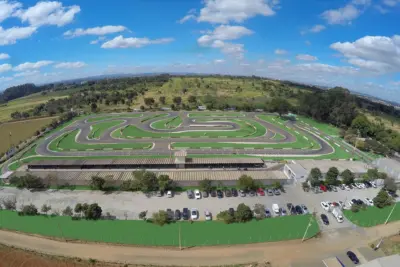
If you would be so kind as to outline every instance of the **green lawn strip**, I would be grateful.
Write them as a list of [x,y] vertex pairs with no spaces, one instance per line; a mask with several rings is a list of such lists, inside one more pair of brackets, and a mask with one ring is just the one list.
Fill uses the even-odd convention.
[[233,113],[235,112],[230,113],[224,112],[225,113],[213,112],[199,112],[197,113],[190,113],[189,112],[188,117],[243,117],[247,116],[243,113]]
[[[384,208],[380,209],[376,207],[369,207],[365,210],[360,210],[359,212],[355,213],[350,210],[344,210],[344,214],[348,220],[357,225],[363,227],[370,227],[385,223],[386,220],[394,206],[389,206]],[[400,204],[397,203],[395,208],[389,220],[389,222],[400,220]]]
[[308,124],[312,127],[314,127],[318,129],[320,131],[332,136],[338,136],[339,134],[340,129],[332,125],[326,123],[318,122],[310,118],[309,118],[302,116],[298,116],[297,120]]
[[168,114],[164,113],[160,114],[157,114],[149,116],[148,116],[144,118],[140,121],[142,123],[155,118],[168,116]]
[[196,138],[207,137],[214,138],[221,137],[236,137],[240,138],[249,137],[257,137],[261,136],[265,134],[266,130],[262,125],[254,121],[248,120],[242,120],[236,119],[232,120],[240,126],[240,130],[230,131],[190,131],[179,133],[161,133],[146,131],[139,128],[133,125],[130,125],[122,130],[122,136],[119,130],[113,133],[113,137],[118,138],[141,138],[145,137],[154,138],[165,138],[169,137],[173,138],[190,137],[198,137]]
[[[245,223],[238,223],[227,225],[221,222],[179,222],[161,226],[139,220],[124,220],[74,221],[69,217],[22,216],[18,216],[16,212],[8,211],[0,211],[1,217],[1,228],[51,237],[82,240],[92,242],[100,242],[150,246],[179,246],[179,227],[182,247],[218,245],[241,244],[296,239],[302,238],[312,215],[296,216],[288,216]],[[318,223],[312,218],[312,224],[308,231],[306,238],[314,237],[319,231]]]
[[200,142],[195,142],[197,143],[191,142],[178,142],[172,144],[173,149],[174,148],[180,148],[185,147],[193,149],[205,148],[205,147],[209,148],[213,148],[217,149],[222,148],[230,148],[237,149],[252,148],[257,149],[272,148],[279,149],[284,148],[288,148],[299,149],[304,148],[304,144],[300,142],[288,143],[278,143],[280,144],[272,143],[255,144],[237,143],[230,143]]
[[161,130],[172,129],[176,129],[179,125],[183,123],[183,121],[181,117],[179,116],[175,116],[177,117],[168,118],[157,121],[151,124],[151,127],[155,129]]
[[114,114],[116,115],[111,114],[107,114],[107,115],[99,117],[95,117],[87,119],[88,124],[89,123],[103,120],[107,119],[118,118],[137,118],[142,116],[142,114]]
[[103,133],[105,131],[110,128],[120,124],[124,122],[123,120],[115,120],[111,121],[108,121],[100,123],[95,124],[91,126],[91,131],[89,134],[89,138],[92,139],[98,139]]
[[134,149],[149,149],[152,147],[152,143],[138,143],[104,144],[87,144],[77,143],[75,140],[76,135],[78,134],[79,130],[75,130],[65,134],[57,138],[51,142],[49,146],[50,150],[57,151],[63,151],[74,150],[85,151],[88,149],[98,150],[111,149],[116,149],[116,150],[125,148]]

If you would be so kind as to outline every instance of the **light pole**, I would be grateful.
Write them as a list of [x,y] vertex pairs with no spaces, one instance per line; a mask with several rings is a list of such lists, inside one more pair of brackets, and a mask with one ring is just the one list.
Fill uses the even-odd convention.
[[384,224],[386,225],[388,222],[395,208],[396,208],[397,202],[396,202],[393,207],[386,220]]
[[305,239],[309,228],[312,224],[311,221],[313,217],[310,217],[310,220],[304,234],[302,240],[303,243]]

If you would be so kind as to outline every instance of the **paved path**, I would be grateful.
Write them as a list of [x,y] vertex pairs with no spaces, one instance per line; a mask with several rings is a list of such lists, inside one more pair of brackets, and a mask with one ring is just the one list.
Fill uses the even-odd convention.
[[396,234],[400,228],[400,221],[388,224],[356,231],[352,228],[341,229],[329,234],[325,234],[319,238],[312,239],[302,243],[298,240],[291,241],[221,247],[215,247],[193,248],[181,251],[175,249],[131,247],[101,244],[69,243],[0,230],[0,243],[10,246],[37,251],[46,254],[70,257],[77,257],[87,259],[91,258],[103,261],[135,264],[188,266],[221,265],[270,261],[275,266],[289,266],[293,262],[302,262],[319,261],[325,258],[334,256],[344,250],[360,247],[381,237]]

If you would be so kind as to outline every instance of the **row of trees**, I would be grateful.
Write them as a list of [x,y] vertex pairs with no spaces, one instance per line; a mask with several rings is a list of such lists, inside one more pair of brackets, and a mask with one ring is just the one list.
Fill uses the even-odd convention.
[[[236,187],[244,191],[255,190],[259,188],[263,188],[266,186],[259,181],[254,180],[251,176],[246,175],[242,175],[238,180],[236,184]],[[198,182],[199,190],[209,192],[213,190],[215,187],[215,183],[219,189],[223,187],[222,181],[217,183],[214,181],[209,179],[205,179]],[[272,185],[273,188],[282,189],[284,189],[283,188],[282,184],[278,182],[274,182]]]

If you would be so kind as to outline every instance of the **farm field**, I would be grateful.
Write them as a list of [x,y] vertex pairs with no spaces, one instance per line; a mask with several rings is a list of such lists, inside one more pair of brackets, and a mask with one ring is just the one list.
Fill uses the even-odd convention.
[[0,211],[2,219],[2,227],[6,229],[52,237],[82,240],[87,241],[149,246],[179,246],[179,229],[180,227],[182,247],[200,246],[242,244],[262,242],[269,242],[283,240],[298,239],[302,237],[309,222],[312,224],[307,234],[307,238],[314,236],[319,232],[318,224],[311,215],[282,217],[227,225],[221,222],[214,221],[208,222],[197,221],[193,223],[181,222],[172,223],[161,227],[144,221],[127,220],[75,221],[68,217],[22,216],[18,216],[16,212],[6,211]]
[[24,141],[33,136],[37,130],[40,130],[43,126],[47,126],[55,117],[47,117],[43,118],[21,121],[0,124],[0,153],[5,153],[10,147],[10,131],[12,135],[11,138],[12,145],[16,145],[22,141]]
[[182,118],[180,116],[176,116],[176,117],[159,120],[154,122],[150,125],[152,128],[160,130],[175,129],[183,122]]
[[[365,210],[360,210],[359,212],[355,213],[349,210],[344,210],[345,217],[353,223],[359,226],[364,227],[370,227],[382,224],[385,222],[390,213],[393,208],[393,205],[391,206],[380,209],[376,207],[369,207]],[[397,203],[391,216],[389,222],[400,220],[400,205]]]
[[114,120],[110,121],[102,122],[92,125],[91,127],[91,131],[89,134],[88,138],[91,139],[99,139],[106,130],[110,128],[118,125],[124,122],[123,120]]
[[123,148],[130,149],[149,149],[152,147],[152,143],[134,143],[102,144],[83,144],[75,142],[75,136],[78,134],[79,130],[75,130],[65,134],[52,141],[49,146],[51,150],[55,151],[76,150],[81,151],[85,151],[88,149],[98,150],[113,149],[125,149]]

